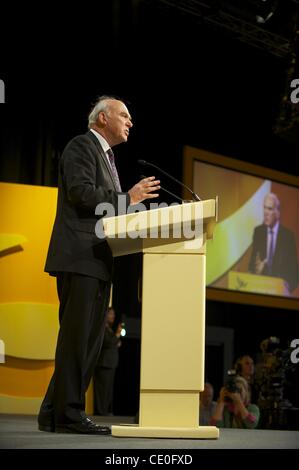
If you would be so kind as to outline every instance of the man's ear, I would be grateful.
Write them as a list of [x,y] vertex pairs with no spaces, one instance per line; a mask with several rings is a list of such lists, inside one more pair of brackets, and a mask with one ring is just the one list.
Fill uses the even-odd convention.
[[106,115],[104,111],[100,111],[98,114],[98,122],[102,125],[106,125],[107,123],[107,119]]

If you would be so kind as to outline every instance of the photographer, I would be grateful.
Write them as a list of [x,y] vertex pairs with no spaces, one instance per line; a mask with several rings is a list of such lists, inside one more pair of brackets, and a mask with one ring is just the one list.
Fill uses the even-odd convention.
[[240,428],[253,429],[257,427],[259,419],[259,408],[255,405],[250,403],[250,395],[247,382],[243,377],[235,376],[226,386],[221,388],[214,415],[212,416],[210,424],[218,427],[231,428]]

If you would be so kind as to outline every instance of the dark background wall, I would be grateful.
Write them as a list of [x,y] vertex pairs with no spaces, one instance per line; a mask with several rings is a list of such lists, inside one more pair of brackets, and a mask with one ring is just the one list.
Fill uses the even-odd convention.
[[[186,4],[190,2],[126,1],[100,1],[95,5],[78,2],[64,13],[48,4],[30,11],[28,5],[18,6],[18,11],[5,13],[1,38],[2,50],[0,78],[5,81],[6,103],[0,106],[0,159],[1,181],[56,186],[58,159],[67,141],[76,134],[86,132],[88,111],[98,95],[112,93],[128,100],[134,124],[129,142],[116,150],[123,188],[129,188],[138,178],[141,171],[137,166],[138,157],[158,164],[178,178],[182,178],[182,145],[190,145],[292,174],[298,175],[298,126],[287,135],[273,131],[281,112],[281,99],[289,83],[288,73],[291,54],[278,55],[238,40],[238,35],[210,24],[207,17],[200,16],[196,10],[192,13],[171,7],[166,3]],[[283,345],[298,335],[299,312],[209,301],[207,305],[207,325],[233,329],[234,335],[234,357],[247,353],[254,356],[259,350],[260,341],[271,335],[280,336]],[[139,370],[139,338],[129,336],[124,339],[121,351],[121,365],[118,372],[115,401],[118,413],[131,414],[137,409]],[[118,314],[137,318],[140,313],[140,304],[127,293],[136,292],[135,285],[140,273],[140,259],[125,258],[116,262],[115,301]],[[282,2],[291,10],[280,10],[268,28],[291,39],[294,35],[295,1]],[[206,3],[217,10],[223,2],[191,2],[196,5]],[[168,187],[178,193],[181,189],[167,182]],[[299,77],[297,64],[292,74]],[[241,10],[230,10],[238,16]],[[211,352],[211,363],[216,360]]]

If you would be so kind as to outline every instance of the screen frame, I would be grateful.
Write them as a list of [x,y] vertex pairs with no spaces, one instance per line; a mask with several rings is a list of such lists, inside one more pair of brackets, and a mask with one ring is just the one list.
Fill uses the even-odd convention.
[[[225,169],[234,170],[246,174],[251,175],[295,187],[299,189],[299,177],[254,164],[218,154],[208,151],[190,146],[183,146],[183,183],[192,188],[193,186],[193,170],[195,161],[211,164]],[[206,299],[211,300],[220,301],[261,306],[265,307],[280,308],[295,310],[299,310],[299,299],[289,298],[264,294],[241,292],[215,287],[206,287]],[[191,197],[188,191],[184,189],[183,194],[183,198],[187,199]],[[215,198],[218,197],[215,190]]]

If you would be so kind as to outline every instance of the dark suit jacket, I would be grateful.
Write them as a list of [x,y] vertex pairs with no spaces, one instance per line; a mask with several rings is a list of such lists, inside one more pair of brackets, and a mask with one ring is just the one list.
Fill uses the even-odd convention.
[[[292,290],[298,285],[299,277],[296,244],[294,234],[280,224],[277,236],[275,251],[273,258],[272,271],[271,276],[280,277],[288,282],[290,290]],[[267,257],[267,228],[264,224],[255,228],[253,236],[253,245],[251,257],[249,265],[249,271],[255,273],[255,261],[258,252],[261,259],[262,260]],[[268,275],[268,267],[265,265],[263,272],[260,274]]]
[[113,330],[106,325],[105,331],[102,348],[99,357],[97,367],[116,368],[118,364],[119,360],[119,346],[118,346],[120,339],[115,334]]
[[118,195],[124,194],[127,208],[131,199],[128,193],[117,193],[110,167],[100,143],[93,133],[89,131],[84,135],[80,135],[71,140],[66,147],[60,159],[59,166],[58,196],[56,217],[51,238],[45,267],[45,271],[55,276],[57,272],[76,272],[105,280],[109,280],[111,276],[113,260],[111,251],[107,242],[95,236],[95,225],[99,218],[95,214],[95,209],[98,203],[109,202],[116,208]]

